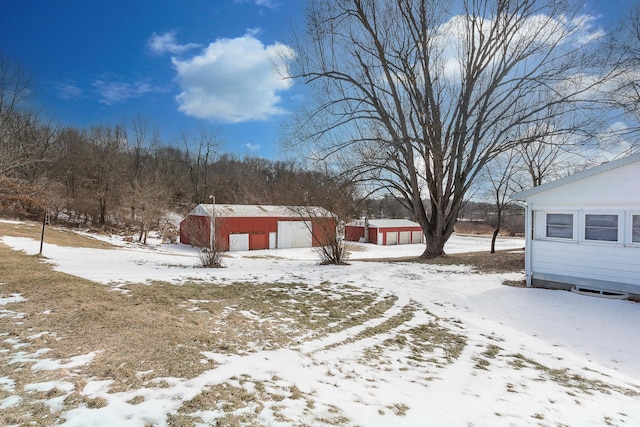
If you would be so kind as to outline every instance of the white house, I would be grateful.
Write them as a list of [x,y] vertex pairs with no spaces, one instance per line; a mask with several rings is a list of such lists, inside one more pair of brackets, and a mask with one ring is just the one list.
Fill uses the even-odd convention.
[[525,229],[526,248],[525,255],[526,285],[591,292],[607,295],[628,295],[634,298],[640,298],[640,153],[586,170],[546,184],[515,194],[511,198],[526,204]]

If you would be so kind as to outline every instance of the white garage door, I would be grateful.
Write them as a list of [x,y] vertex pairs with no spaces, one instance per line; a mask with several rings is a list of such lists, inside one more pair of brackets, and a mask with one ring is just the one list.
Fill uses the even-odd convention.
[[422,239],[423,233],[420,231],[413,231],[412,234],[412,243],[416,244],[421,243],[422,243]]
[[398,233],[396,232],[387,232],[386,235],[386,244],[389,245],[395,245],[399,242],[397,242]]
[[403,232],[399,232],[399,244],[407,244],[411,243],[411,231],[401,231]]
[[249,234],[229,234],[229,251],[249,251]]
[[311,229],[312,225],[310,221],[278,221],[277,247],[280,249],[289,248],[308,247],[312,247],[312,236]]

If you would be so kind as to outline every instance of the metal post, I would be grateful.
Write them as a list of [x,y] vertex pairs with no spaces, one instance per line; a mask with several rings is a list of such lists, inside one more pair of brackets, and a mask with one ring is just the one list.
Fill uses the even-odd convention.
[[210,218],[210,229],[209,244],[210,251],[214,251],[215,237],[215,196],[211,195],[210,194],[210,199],[212,199],[212,206]]

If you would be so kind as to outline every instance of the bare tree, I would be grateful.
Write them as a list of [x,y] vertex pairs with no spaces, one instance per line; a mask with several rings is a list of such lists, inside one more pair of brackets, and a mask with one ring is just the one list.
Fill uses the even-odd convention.
[[510,195],[514,192],[512,184],[516,178],[518,169],[522,165],[518,163],[520,156],[515,150],[511,150],[498,156],[487,166],[485,170],[489,185],[488,192],[493,202],[495,210],[494,232],[492,236],[490,253],[495,253],[495,246],[497,238],[501,230],[502,222],[506,207],[512,202]]
[[[316,102],[295,120],[292,140],[310,143],[315,158],[346,161],[356,176],[377,182],[378,186],[387,190],[412,212],[426,235],[426,248],[421,257],[441,256],[468,191],[484,166],[499,154],[523,142],[519,136],[526,134],[533,139],[548,137],[536,123],[556,117],[574,115],[578,104],[589,99],[592,89],[599,84],[597,54],[598,32],[590,30],[590,16],[579,14],[579,8],[570,10],[567,2],[527,0],[465,0],[450,2],[419,0],[312,0],[308,12],[307,37],[297,39],[298,67],[292,74],[310,85]],[[572,128],[553,128],[553,134],[561,134],[572,130],[581,123],[566,120]]]
[[29,140],[24,137],[34,129],[35,115],[26,107],[31,93],[31,83],[27,74],[17,65],[0,53],[0,175],[9,175],[14,173],[16,169],[23,167],[29,163],[31,155]]
[[88,137],[90,144],[90,156],[87,160],[88,172],[86,177],[85,185],[92,190],[94,199],[98,203],[97,219],[100,226],[106,225],[108,208],[118,206],[122,195],[122,189],[121,185],[126,163],[123,156],[126,152],[126,132],[123,126],[110,127],[106,126],[96,126],[91,128]]
[[[519,155],[519,159],[513,159],[513,163],[519,164],[529,177],[531,181],[519,180],[513,182],[519,184],[521,188],[516,185],[514,191],[523,190],[527,188],[539,186],[548,181],[577,172],[585,162],[581,149],[586,148],[588,144],[581,135],[575,133],[571,134],[557,133],[553,130],[556,126],[553,119],[536,123],[528,130],[528,134],[521,138],[522,142],[515,149]],[[587,131],[587,139],[591,138]],[[538,135],[532,137],[528,135]]]
[[167,201],[168,199],[164,183],[157,179],[151,175],[135,179],[131,195],[132,199],[131,205],[135,208],[136,216],[133,220],[139,225],[139,230],[138,241],[146,245],[148,233],[153,225],[158,225],[162,217],[167,210]]
[[348,260],[348,250],[344,235],[344,223],[354,217],[355,199],[353,183],[344,176],[333,173],[326,169],[321,171],[308,172],[304,175],[299,175],[297,184],[288,190],[295,193],[303,205],[296,208],[301,216],[312,219],[310,229],[321,264],[346,265]]
[[216,132],[207,130],[204,125],[200,125],[199,135],[190,134],[183,131],[182,140],[184,147],[184,161],[189,169],[189,173],[193,194],[193,202],[198,203],[202,203],[207,201],[210,194],[212,194],[214,189],[210,180],[211,170],[211,166],[218,154],[220,142]]
[[29,99],[31,92],[31,84],[29,76],[17,65],[0,53],[0,131],[4,128],[13,115],[25,107],[25,103]]
[[603,94],[609,101],[609,107],[622,112],[621,119],[625,122],[625,126],[615,132],[621,137],[631,142],[631,151],[636,150],[638,137],[640,133],[640,5],[634,4],[627,12],[621,27],[612,32],[613,39],[612,44],[615,51],[619,52],[620,58],[619,66],[621,73],[616,80],[613,88],[607,87]]

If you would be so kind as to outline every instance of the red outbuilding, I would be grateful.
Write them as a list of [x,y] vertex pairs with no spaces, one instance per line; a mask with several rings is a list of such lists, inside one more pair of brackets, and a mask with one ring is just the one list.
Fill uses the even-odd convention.
[[404,219],[362,219],[346,224],[345,229],[345,239],[349,241],[357,241],[367,243],[374,243],[380,245],[415,244],[424,242],[424,237],[422,229],[418,223]]
[[[219,250],[237,251],[265,249],[309,247],[322,245],[328,243],[328,239],[335,236],[337,221],[335,215],[321,207],[304,207],[252,205],[200,204],[194,208],[180,224],[180,242],[207,248],[214,240]],[[209,231],[215,230],[215,235]]]

